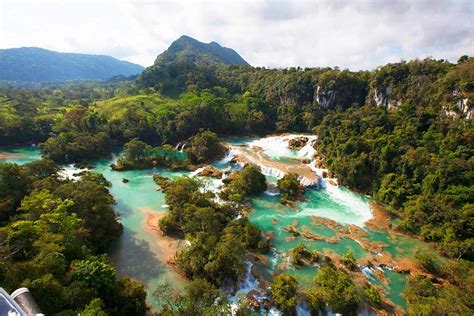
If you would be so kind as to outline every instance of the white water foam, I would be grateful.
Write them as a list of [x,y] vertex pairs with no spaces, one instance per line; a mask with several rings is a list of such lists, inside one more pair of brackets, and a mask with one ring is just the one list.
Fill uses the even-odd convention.
[[[312,158],[315,152],[313,146],[318,136],[313,135],[309,135],[289,134],[290,135],[276,136],[271,136],[259,139],[254,140],[248,143],[249,146],[254,146],[262,148],[263,152],[267,155],[273,159],[276,159],[284,157],[299,158]],[[293,150],[288,147],[288,141],[298,137],[307,137],[308,141],[306,145],[298,151]]]

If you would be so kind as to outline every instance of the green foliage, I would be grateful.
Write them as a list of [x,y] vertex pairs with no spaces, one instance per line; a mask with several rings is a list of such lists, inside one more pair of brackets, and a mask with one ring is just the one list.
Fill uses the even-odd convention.
[[228,200],[238,202],[242,201],[248,197],[253,195],[264,192],[267,188],[266,180],[265,176],[261,172],[261,170],[259,166],[251,164],[246,164],[242,170],[237,171],[236,177],[232,179],[232,180],[221,193],[221,197]]
[[112,169],[116,171],[121,171],[137,169],[149,169],[158,166],[164,166],[176,169],[187,169],[189,162],[186,155],[173,149],[171,146],[166,144],[160,147],[153,147],[143,142],[136,138],[135,138],[124,144],[124,151],[123,155],[119,157],[115,163],[111,164]]
[[300,242],[296,247],[292,249],[290,253],[291,257],[291,261],[293,265],[300,265],[304,263],[303,260],[305,260],[310,263],[318,260],[318,255],[316,251],[312,251],[308,250],[304,244],[304,243]]
[[101,132],[95,134],[89,133],[68,132],[66,133],[62,133],[55,137],[49,138],[45,143],[41,144],[41,150],[45,156],[57,162],[72,162],[81,161],[99,158],[110,154],[111,142],[109,137],[105,133]]
[[382,304],[383,303],[378,289],[372,286],[371,286],[364,290],[365,296],[370,304],[375,307],[380,307]]
[[18,207],[21,200],[27,193],[31,184],[28,180],[27,174],[22,168],[15,164],[8,164],[0,163],[0,221],[8,220],[13,214],[16,208]]
[[435,115],[433,109],[417,107],[410,105],[402,105],[396,112],[369,106],[328,114],[315,132],[319,135],[317,142],[319,152],[328,164],[329,169],[335,173],[341,183],[364,193],[373,194],[375,198],[385,203],[388,209],[401,218],[400,228],[419,235],[426,240],[437,242],[442,253],[454,257],[470,258],[473,252],[472,243],[473,234],[470,191],[473,186],[471,171],[473,162],[471,158],[474,153],[473,122],[469,120],[443,118]]
[[202,183],[195,178],[181,177],[169,182],[166,187],[165,196],[166,201],[169,206],[169,215],[160,220],[160,225],[165,233],[184,234],[191,244],[178,253],[177,260],[178,265],[189,278],[202,278],[216,285],[220,285],[227,282],[233,283],[245,273],[243,258],[247,250],[262,251],[268,250],[268,244],[262,237],[257,227],[244,218],[234,220],[239,211],[235,205],[225,204],[220,205],[213,201],[214,194],[202,190]]
[[326,265],[321,267],[314,281],[314,286],[308,289],[305,293],[311,309],[315,312],[326,308],[326,304],[329,305],[334,312],[345,313],[351,313],[356,309],[361,300],[361,289],[355,285],[348,274],[342,270],[336,270],[330,266]]
[[271,287],[271,291],[272,299],[275,305],[286,314],[294,314],[297,303],[298,297],[297,298],[298,285],[296,280],[293,276],[282,273],[276,276],[273,281]]
[[291,200],[295,200],[297,197],[301,195],[303,189],[302,188],[298,179],[298,175],[296,174],[285,174],[283,178],[282,178],[277,181],[277,185],[281,195],[281,199],[283,200],[287,199]]
[[72,276],[74,280],[84,282],[88,285],[100,292],[109,293],[115,286],[116,272],[115,268],[101,260],[81,260],[81,261],[74,263],[73,266]]
[[103,310],[104,306],[103,302],[100,298],[96,298],[91,301],[85,308],[82,312],[81,315],[88,316],[107,316],[108,314]]
[[438,271],[437,264],[436,260],[437,258],[435,254],[427,251],[418,250],[413,257],[417,265],[421,268],[429,272],[435,273]]
[[154,297],[156,298],[162,307],[159,315],[228,315],[230,312],[230,305],[224,292],[219,290],[205,280],[197,278],[186,285],[185,290],[182,292],[177,291],[168,284],[161,284],[154,293]]
[[354,270],[357,269],[357,264],[356,259],[353,253],[351,252],[347,252],[342,255],[340,261],[341,259],[341,263],[350,270]]
[[220,142],[215,133],[208,131],[203,131],[190,138],[189,142],[189,146],[185,147],[185,151],[189,156],[192,162],[196,164],[210,162],[218,158],[222,157],[225,153],[226,149]]
[[[0,164],[0,171],[4,176],[0,177],[0,183],[6,187],[18,188],[18,192],[4,191],[3,198],[12,200],[11,204],[14,208],[0,229],[0,273],[2,286],[9,292],[24,285],[29,288],[43,312],[51,315],[59,312],[63,315],[71,315],[83,310],[97,313],[101,310],[107,314],[120,315],[144,315],[146,311],[144,286],[128,279],[117,280],[114,268],[105,262],[105,257],[99,259],[93,256],[105,252],[121,233],[121,227],[112,208],[114,201],[107,188],[110,184],[101,174],[85,173],[79,181],[63,180],[57,174],[58,169],[51,161],[45,160],[20,166],[12,164]],[[94,299],[100,299],[105,304],[100,306]]]
[[[472,314],[473,310],[472,298],[472,294],[474,290],[474,276],[472,266],[462,274],[466,278],[460,283],[446,284],[439,288],[434,287],[430,281],[422,276],[418,276],[409,278],[404,294],[409,303],[409,313],[419,315],[463,315]],[[460,263],[454,263],[455,266]]]

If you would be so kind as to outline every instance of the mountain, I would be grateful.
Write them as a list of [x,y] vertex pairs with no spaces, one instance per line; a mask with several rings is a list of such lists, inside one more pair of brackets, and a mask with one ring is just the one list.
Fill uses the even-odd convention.
[[157,57],[155,64],[161,64],[177,62],[190,62],[197,63],[195,62],[217,63],[241,65],[249,65],[237,52],[232,49],[224,47],[215,42],[208,43],[204,43],[185,35],[183,35],[172,43],[168,49]]
[[119,60],[110,56],[72,53],[64,53],[33,47],[21,47],[23,48],[0,49],[0,80],[37,82],[44,81],[62,81],[82,79],[104,79],[119,75],[129,76],[140,73],[145,67],[125,61]]

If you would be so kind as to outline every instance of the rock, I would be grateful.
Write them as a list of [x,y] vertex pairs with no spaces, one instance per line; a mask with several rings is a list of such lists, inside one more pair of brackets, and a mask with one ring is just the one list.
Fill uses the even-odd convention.
[[327,171],[323,170],[325,171],[322,171],[322,177],[324,178],[328,178],[328,176],[329,176]]
[[91,163],[87,161],[84,161],[80,162],[76,163],[75,162],[74,167],[81,169],[93,169],[94,167],[95,166]]
[[250,306],[253,310],[258,311],[260,308],[260,304],[257,299],[258,295],[260,294],[259,292],[255,290],[252,290],[248,292],[246,296],[247,300],[248,301]]
[[293,220],[295,221],[290,225],[286,227],[283,228],[283,230],[289,233],[295,237],[299,237],[301,235],[300,232],[297,231],[296,226],[298,225],[298,221],[297,220]]
[[160,186],[163,192],[165,192],[167,187],[169,183],[169,178],[161,176],[157,174],[152,176],[154,177],[153,178],[154,182]]
[[262,302],[263,307],[265,310],[269,310],[271,309],[271,305],[272,305],[270,300],[268,298],[264,298]]
[[315,164],[317,168],[323,168],[324,166],[324,164],[322,158],[320,156],[316,156],[315,159],[316,160]]
[[73,176],[76,177],[80,177],[86,174],[88,171],[84,170],[81,171],[77,173],[73,173]]
[[122,181],[124,183],[128,183],[131,181],[129,179],[125,178],[123,178]]
[[238,174],[236,173],[231,173],[228,177],[222,180],[223,183],[226,184],[227,184],[231,182],[237,178],[238,176]]
[[201,176],[211,177],[219,179],[222,177],[223,172],[216,168],[210,165],[204,167],[204,169],[196,175]]
[[338,186],[338,184],[336,180],[334,179],[330,179],[329,178],[328,183],[334,186]]
[[291,149],[298,150],[302,148],[306,145],[308,141],[308,137],[301,136],[289,140],[288,143],[288,147]]
[[230,164],[234,164],[238,163],[238,156],[233,156],[229,162]]

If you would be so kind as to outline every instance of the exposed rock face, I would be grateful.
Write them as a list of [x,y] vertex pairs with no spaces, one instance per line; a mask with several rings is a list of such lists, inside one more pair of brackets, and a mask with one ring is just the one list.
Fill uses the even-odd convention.
[[334,106],[334,102],[336,95],[336,91],[329,90],[327,91],[322,89],[322,87],[318,85],[316,89],[314,97],[315,101],[320,108],[323,109],[333,108]]
[[474,119],[474,104],[471,100],[463,91],[457,89],[452,92],[452,96],[450,104],[444,106],[445,115],[449,117],[460,117],[468,119]]
[[393,87],[391,83],[390,85],[385,88],[385,91],[380,91],[384,89],[379,89],[375,88],[373,94],[373,99],[377,106],[381,107],[385,107],[390,110],[396,110],[402,103],[400,100],[390,99],[390,95],[393,89]]
[[289,140],[288,143],[288,147],[291,149],[298,150],[304,147],[307,143],[309,139],[308,138],[308,137],[301,136]]
[[466,118],[469,119],[473,119],[474,117],[474,105],[470,102],[469,98],[465,97],[463,92],[459,90],[454,90],[453,93],[453,97],[457,100],[455,101],[455,105],[457,109],[461,114],[461,116]]
[[209,165],[205,167],[204,168],[204,169],[196,175],[198,176],[202,176],[211,177],[219,179],[221,178],[223,173],[218,169],[210,165]]

